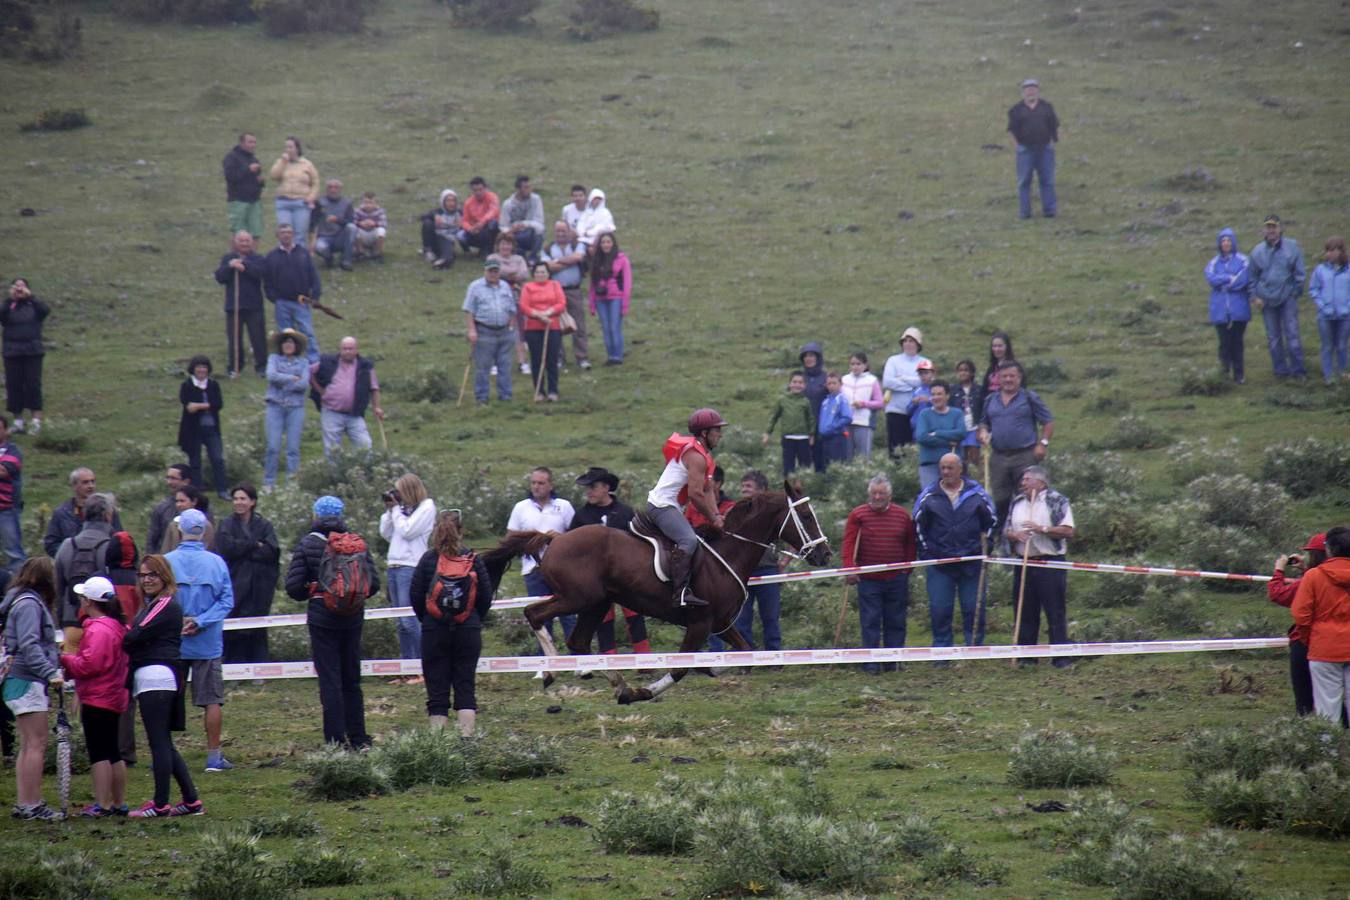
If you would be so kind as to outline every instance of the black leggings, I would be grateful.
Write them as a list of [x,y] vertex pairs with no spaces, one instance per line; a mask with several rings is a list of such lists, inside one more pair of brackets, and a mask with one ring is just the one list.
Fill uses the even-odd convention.
[[422,630],[422,663],[427,695],[427,715],[447,716],[450,708],[450,692],[453,685],[454,697],[453,708],[457,710],[476,709],[475,682],[476,668],[482,649],[481,629],[477,627],[437,627]]
[[198,796],[185,762],[174,746],[170,726],[173,709],[178,697],[177,692],[163,690],[142,692],[137,698],[152,758],[152,769],[154,781],[154,802],[157,807],[168,805],[171,776],[178,783],[185,803],[196,802]]
[[119,746],[118,736],[121,714],[110,710],[83,704],[80,709],[80,716],[90,763],[107,762],[115,764],[122,761]]

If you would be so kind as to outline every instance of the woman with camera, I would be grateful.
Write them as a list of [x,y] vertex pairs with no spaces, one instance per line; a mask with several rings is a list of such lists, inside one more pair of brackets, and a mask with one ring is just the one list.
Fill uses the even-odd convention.
[[425,676],[429,722],[434,727],[443,728],[448,725],[452,687],[458,727],[462,736],[471,737],[474,733],[477,709],[475,692],[476,668],[482,649],[481,622],[491,605],[494,587],[483,560],[461,546],[461,523],[459,510],[446,510],[437,517],[430,548],[422,555],[413,572],[410,593],[412,606],[420,622],[423,672]]
[[[1310,538],[1302,550],[1305,555],[1292,554],[1282,555],[1276,559],[1271,580],[1267,584],[1268,600],[1287,608],[1291,608],[1304,574],[1320,565],[1327,559],[1325,534],[1319,533]],[[1297,716],[1305,716],[1314,712],[1314,700],[1307,645],[1295,637],[1295,627],[1289,629],[1290,675]]]
[[[387,588],[391,606],[408,606],[413,571],[427,550],[428,540],[436,523],[436,507],[417,474],[408,473],[398,479],[393,489],[382,495],[386,508],[379,522],[379,532],[389,543],[387,558]],[[417,619],[406,617],[398,619],[397,627],[401,659],[419,659],[422,654],[422,631]],[[394,683],[421,684],[422,677],[412,676],[404,679],[396,679]]]

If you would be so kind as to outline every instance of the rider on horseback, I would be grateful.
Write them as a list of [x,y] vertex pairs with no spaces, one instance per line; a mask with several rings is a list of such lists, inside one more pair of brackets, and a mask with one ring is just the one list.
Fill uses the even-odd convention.
[[691,415],[688,422],[690,434],[673,433],[662,448],[666,466],[655,487],[648,494],[647,516],[677,546],[671,553],[671,582],[680,605],[707,606],[706,601],[694,595],[690,588],[694,554],[699,545],[697,536],[682,512],[682,505],[690,501],[715,529],[721,530],[725,521],[717,506],[717,491],[711,475],[715,467],[710,451],[721,441],[722,427],[728,424],[714,409],[700,408]]

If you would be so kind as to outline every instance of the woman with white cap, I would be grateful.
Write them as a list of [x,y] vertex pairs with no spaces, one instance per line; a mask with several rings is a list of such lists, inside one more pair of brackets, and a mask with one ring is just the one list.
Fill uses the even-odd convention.
[[119,723],[129,704],[128,680],[129,657],[122,644],[126,631],[121,604],[112,581],[102,576],[94,576],[72,588],[81,599],[80,612],[84,617],[84,631],[77,654],[62,654],[59,661],[67,676],[76,680],[76,692],[80,705],[80,717],[91,766],[95,802],[82,810],[81,817],[92,818],[129,814],[125,800],[126,766],[119,749]]
[[900,340],[901,352],[888,358],[883,371],[882,386],[888,396],[886,402],[887,445],[891,458],[895,457],[897,448],[913,441],[908,409],[915,390],[921,383],[919,368],[921,363],[932,364],[927,358],[920,355],[923,342],[922,332],[916,327],[910,325],[903,333]]

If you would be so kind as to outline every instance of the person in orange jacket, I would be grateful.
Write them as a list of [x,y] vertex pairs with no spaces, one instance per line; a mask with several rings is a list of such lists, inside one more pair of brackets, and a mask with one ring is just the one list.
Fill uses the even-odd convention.
[[1326,532],[1327,560],[1302,578],[1291,609],[1298,638],[1306,641],[1313,690],[1315,712],[1333,721],[1340,720],[1343,709],[1350,714],[1350,528],[1336,527]]

